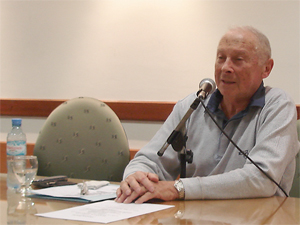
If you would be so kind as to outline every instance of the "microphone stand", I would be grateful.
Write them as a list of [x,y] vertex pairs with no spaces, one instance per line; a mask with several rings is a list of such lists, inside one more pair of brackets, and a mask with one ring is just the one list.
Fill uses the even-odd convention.
[[185,178],[186,176],[186,163],[192,163],[193,159],[193,153],[190,149],[186,149],[186,142],[188,138],[186,134],[186,130],[184,126],[180,131],[174,131],[176,132],[176,136],[172,142],[171,140],[171,144],[174,150],[178,152],[179,152],[180,168],[180,176],[181,178]]
[[185,124],[188,119],[201,102],[200,99],[204,97],[200,95],[194,100],[190,107],[173,132],[171,133],[166,142],[158,152],[157,151],[158,156],[162,156],[169,145],[172,145],[173,149],[178,152],[180,152],[179,156],[181,169],[180,175],[181,179],[186,177],[186,163],[192,163],[193,159],[193,153],[190,149],[186,149],[186,142],[188,138],[186,134],[186,129]]

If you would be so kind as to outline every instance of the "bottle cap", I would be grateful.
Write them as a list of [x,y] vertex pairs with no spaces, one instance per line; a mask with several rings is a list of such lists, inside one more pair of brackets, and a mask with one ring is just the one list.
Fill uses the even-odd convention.
[[22,120],[21,118],[13,118],[12,121],[12,126],[21,126]]

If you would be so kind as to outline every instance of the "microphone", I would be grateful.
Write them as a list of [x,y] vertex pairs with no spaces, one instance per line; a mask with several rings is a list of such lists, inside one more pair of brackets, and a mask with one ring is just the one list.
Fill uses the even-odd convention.
[[212,79],[208,78],[206,78],[202,80],[199,85],[199,91],[197,93],[198,98],[200,98],[204,100],[208,95],[214,92],[216,88],[216,84],[215,83]]

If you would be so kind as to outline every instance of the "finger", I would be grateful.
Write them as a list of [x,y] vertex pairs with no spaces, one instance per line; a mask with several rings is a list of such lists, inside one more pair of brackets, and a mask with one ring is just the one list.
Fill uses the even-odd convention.
[[136,174],[129,176],[124,180],[127,182],[128,188],[130,189],[130,193],[128,190],[126,193],[127,195],[131,194],[131,190],[132,190],[138,193],[141,191],[140,183],[139,178]]
[[122,181],[120,184],[120,187],[117,189],[116,194],[117,196],[115,200],[116,202],[121,203],[131,194],[131,190],[126,181]]
[[116,192],[116,196],[115,200],[117,203],[122,194],[121,188],[118,188]]
[[122,193],[120,188],[118,188],[116,192],[116,195],[118,199],[120,197]]
[[144,187],[141,187],[141,191],[138,193],[134,191],[133,190],[130,196],[126,196],[128,197],[124,200],[124,203],[130,203],[134,201],[140,196],[144,195],[148,190]]
[[152,181],[153,182],[158,182],[159,180],[159,178],[157,174],[152,173],[148,173],[147,175],[148,179]]
[[138,198],[135,202],[136,204],[140,204],[145,202],[149,200],[154,198],[154,194],[150,192],[146,192],[145,194]]
[[120,185],[120,189],[122,193],[123,194],[127,195],[127,196],[131,194],[131,186],[129,182],[127,180],[126,178],[126,180],[121,182]]
[[135,199],[139,197],[139,194],[135,192],[131,192],[133,193],[129,196],[127,196],[127,198],[122,202],[125,203],[130,203],[134,201]]
[[140,179],[141,186],[142,184],[148,191],[153,192],[154,192],[155,188],[154,189],[153,181],[149,179],[148,175],[149,176],[154,178],[153,174],[152,176],[151,173],[147,173],[141,178]]
[[[132,190],[138,193],[139,194],[141,194],[141,186],[145,186],[148,191],[153,192],[155,189],[153,183],[154,182],[158,182],[158,177],[156,174],[138,171],[138,172],[135,173],[129,176],[124,180],[126,181],[121,182],[121,189],[125,194],[130,195]],[[154,181],[150,180],[151,179],[155,180]]]
[[126,198],[127,200],[128,196],[124,194],[122,194],[114,200],[118,203],[123,203],[125,200]]

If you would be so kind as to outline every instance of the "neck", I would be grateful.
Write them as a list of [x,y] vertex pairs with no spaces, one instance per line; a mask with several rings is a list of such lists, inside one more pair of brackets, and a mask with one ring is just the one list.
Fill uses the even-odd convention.
[[250,101],[251,100],[244,101],[246,100],[240,101],[231,101],[224,98],[223,99],[220,105],[221,105],[222,110],[227,118],[229,119],[231,118],[238,113],[245,109],[248,105]]

